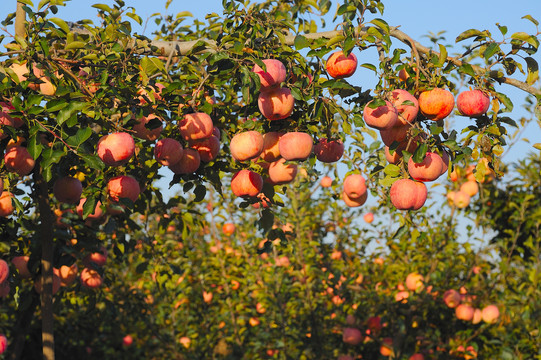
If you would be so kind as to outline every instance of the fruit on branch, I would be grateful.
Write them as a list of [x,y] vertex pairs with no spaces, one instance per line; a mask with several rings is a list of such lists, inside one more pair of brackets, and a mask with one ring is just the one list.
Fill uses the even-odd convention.
[[343,191],[349,198],[353,199],[357,199],[363,196],[367,193],[366,181],[364,177],[360,174],[350,174],[344,179],[343,184]]
[[[157,116],[153,114],[149,114],[148,116],[144,116],[136,120],[136,124],[132,127],[135,132],[134,136],[146,140],[152,141],[157,140],[163,130],[163,124],[162,119]],[[161,126],[152,128],[147,128],[147,124],[151,122],[151,121],[155,122],[159,121],[161,124]]]
[[7,337],[3,334],[0,334],[0,355],[4,353],[7,349],[8,345],[8,341]]
[[21,176],[27,175],[31,172],[35,165],[35,161],[26,148],[21,146],[11,146],[7,151],[4,156],[4,160],[6,169],[11,172],[14,172]]
[[[90,221],[98,220],[101,219],[104,213],[101,207],[101,205],[102,205],[100,201],[98,201],[94,210],[87,218]],[[78,216],[83,217],[83,211],[84,205],[87,199],[86,198],[82,198],[76,208],[76,213],[77,211]]]
[[407,298],[409,298],[409,291],[404,290],[397,292],[395,295],[395,301],[403,303],[407,303]]
[[179,141],[172,138],[164,138],[157,141],[154,150],[154,154],[156,161],[162,165],[167,166],[173,165],[178,162],[182,158],[183,152],[183,148]]
[[466,208],[469,204],[471,200],[471,197],[466,192],[462,191],[457,191],[459,192],[455,192],[451,199],[452,204],[458,208]]
[[108,256],[106,249],[102,247],[99,251],[92,252],[85,256],[85,257],[82,262],[85,267],[90,267],[88,268],[97,267],[101,267],[105,265],[107,261],[107,254]]
[[3,283],[9,276],[9,266],[7,262],[5,260],[1,259],[0,260],[0,283]]
[[16,256],[12,259],[12,263],[18,271],[21,278],[25,278],[27,279],[31,277],[31,274],[28,267],[29,256],[25,256],[23,255],[21,256]]
[[386,337],[388,338],[383,338],[382,343],[380,347],[380,354],[383,356],[388,357],[394,354],[393,345],[393,340],[394,339]]
[[418,114],[419,108],[419,104],[417,99],[411,94],[407,91],[402,89],[398,89],[391,91],[388,95],[389,100],[396,109],[398,113],[398,122],[403,125],[410,124],[414,122]]
[[66,176],[56,180],[53,186],[53,193],[56,199],[60,202],[70,204],[78,204],[80,200],[83,191],[83,187],[81,181],[75,177]]
[[295,102],[290,90],[287,88],[276,88],[261,92],[258,98],[258,106],[262,115],[269,120],[278,120],[285,119],[291,115],[293,111]]
[[348,327],[343,329],[343,333],[342,336],[343,342],[350,345],[354,345],[354,346],[359,344],[362,342],[363,338],[362,334],[360,330],[356,328],[355,328]]
[[199,167],[201,162],[201,158],[199,153],[196,149],[186,148],[183,150],[183,154],[180,160],[174,164],[168,166],[171,171],[176,174],[190,174],[196,172]]
[[397,210],[419,210],[424,204],[427,197],[427,189],[424,183],[408,179],[401,179],[394,182],[390,190],[390,200]]
[[455,308],[460,304],[461,298],[459,292],[453,289],[451,289],[446,291],[443,295],[443,300],[448,307],[451,308]]
[[302,132],[288,132],[281,136],[278,143],[279,151],[280,155],[285,159],[289,161],[294,161],[296,160],[301,161],[305,160],[309,157],[312,152],[313,146],[313,140],[310,134]]
[[200,160],[204,162],[209,162],[213,160],[218,156],[220,149],[220,141],[218,136],[217,138],[214,134],[206,139],[195,140],[189,142],[190,147],[194,149],[198,152],[200,156]]
[[14,212],[13,199],[13,195],[11,192],[7,191],[3,191],[0,196],[0,217],[5,217],[9,216]]
[[277,185],[280,184],[286,184],[292,182],[295,178],[297,174],[298,168],[296,164],[285,164],[286,160],[283,158],[271,163],[268,170],[269,178],[270,182]]
[[408,274],[405,281],[406,288],[409,290],[414,291],[422,290],[424,287],[424,277],[418,273],[417,272],[413,272],[413,273]]
[[444,150],[442,151],[441,152],[441,158],[443,162],[442,172],[441,175],[445,174],[448,170],[449,165],[450,161],[449,154],[448,155],[447,151]]
[[[34,65],[33,67],[33,71],[34,75],[38,78],[41,83],[39,83],[39,90],[42,94],[47,96],[51,96],[55,95],[56,91],[56,86],[54,86],[51,82],[49,77],[45,76],[45,74],[43,70]],[[56,75],[57,77],[61,77],[57,71]]]
[[181,135],[186,141],[202,139],[210,137],[212,135],[214,126],[211,118],[208,114],[200,112],[195,113],[186,114],[179,123],[179,130]]
[[[16,128],[20,128],[26,122],[20,118],[11,116],[10,114],[15,110],[15,107],[10,103],[12,102],[0,102],[0,124],[3,125],[7,125],[12,126]],[[10,120],[6,120],[10,123],[4,123],[3,117],[6,117]],[[14,125],[10,125],[11,122]],[[2,138],[4,137],[0,137],[0,139]]]
[[457,108],[459,112],[463,115],[471,117],[477,117],[482,115],[486,113],[490,105],[490,98],[484,93],[480,90],[468,90],[460,93],[457,98]]
[[487,306],[482,309],[482,320],[487,323],[492,324],[490,323],[495,323],[498,318],[499,318],[500,314],[498,307],[492,304]]
[[125,132],[117,132],[101,137],[97,146],[97,153],[101,160],[108,166],[120,166],[125,164],[133,157],[135,150],[135,142],[132,136]]
[[133,343],[133,337],[131,335],[127,335],[123,337],[122,342],[123,347],[130,347]]
[[419,97],[418,102],[420,111],[427,119],[437,121],[441,120],[448,116],[452,112],[455,102],[453,94],[447,90],[439,88],[434,88],[434,89],[422,92]]
[[140,105],[144,105],[148,103],[147,99],[151,101],[149,102],[155,103],[158,101],[162,100],[162,99],[161,95],[162,91],[165,87],[164,85],[160,83],[156,83],[155,86],[148,86],[150,89],[150,94],[146,89],[142,88],[137,91],[139,102],[140,100]]
[[368,213],[366,213],[363,217],[364,221],[368,223],[369,224],[373,222],[374,220],[374,214],[370,212]]
[[344,152],[344,145],[341,139],[335,140],[330,140],[323,138],[314,146],[314,152],[318,160],[325,163],[330,163],[338,161],[342,156]]
[[126,175],[122,175],[113,178],[109,180],[107,187],[109,197],[113,202],[118,202],[122,199],[128,199],[135,202],[139,196],[141,191],[140,186],[137,180],[130,176]]
[[342,198],[345,203],[348,207],[358,207],[363,205],[366,201],[368,196],[368,192],[363,193],[365,194],[357,198],[350,198],[343,190],[342,194]]
[[277,160],[280,158],[279,143],[281,136],[285,133],[281,132],[269,132],[264,134],[263,135],[263,150],[260,156],[261,159],[266,162],[272,162]]
[[270,88],[278,86],[285,81],[286,77],[286,69],[282,62],[278,60],[274,59],[266,59],[261,62],[265,63],[266,71],[262,69],[258,64],[254,65],[252,71],[257,74],[260,80],[261,86],[261,91],[264,91]]
[[261,133],[254,131],[247,131],[236,134],[231,140],[230,145],[230,151],[233,158],[238,161],[243,161],[253,159],[259,157],[262,152],[264,148],[264,139]]
[[[395,141],[400,144],[398,148],[402,150],[406,148],[408,141],[408,133],[412,126],[408,124],[404,125],[397,123],[398,124],[387,129],[380,130],[380,133],[382,141],[385,145],[390,147]],[[416,141],[412,141],[413,144]]]
[[324,176],[320,181],[321,188],[322,187],[327,188],[332,186],[332,182],[333,182],[332,178],[328,176]]
[[472,181],[468,180],[461,185],[460,190],[461,191],[467,194],[471,197],[476,195],[477,194],[479,190],[479,186],[476,181]]
[[379,106],[375,108],[371,108],[370,105],[375,100],[371,100],[364,108],[363,113],[363,118],[367,126],[381,130],[390,128],[396,125],[398,121],[398,113],[396,108],[390,102],[386,100],[384,105]]
[[222,226],[222,230],[224,234],[229,236],[233,234],[234,233],[236,228],[234,224],[232,223],[226,223]]
[[88,288],[93,289],[97,288],[101,286],[103,282],[103,280],[101,276],[98,272],[97,270],[89,268],[84,268],[81,273],[80,275],[80,279],[83,286]]
[[455,309],[455,314],[457,318],[457,319],[467,321],[472,321],[474,314],[474,309],[471,305],[465,304],[459,304]]
[[53,270],[55,274],[59,277],[61,282],[61,286],[67,286],[71,285],[77,278],[78,276],[78,268],[76,263],[75,263],[70,266],[64,265],[63,265],[58,269],[54,268]]
[[474,313],[472,319],[472,324],[477,325],[475,324],[479,324],[482,320],[482,310],[477,308],[475,310],[474,308]]
[[252,197],[256,196],[261,192],[263,185],[263,179],[259,174],[249,170],[244,169],[239,171],[232,177],[231,184],[231,188],[234,194],[238,197]]
[[352,76],[355,72],[358,64],[356,56],[352,52],[346,57],[343,51],[336,51],[327,59],[326,66],[326,70],[329,75],[335,79],[339,79],[348,77]]
[[389,146],[385,146],[384,150],[385,152],[385,156],[387,161],[392,164],[398,164],[400,160],[402,157],[401,150],[395,149],[397,150],[391,151],[389,148]]
[[443,172],[443,166],[444,166],[442,158],[436,153],[431,152],[427,152],[424,159],[419,163],[415,163],[412,155],[408,161],[408,171],[411,177],[416,180],[424,182],[433,181],[440,177]]
[[411,355],[408,360],[425,360],[424,355],[423,355],[420,353],[414,353],[416,354]]

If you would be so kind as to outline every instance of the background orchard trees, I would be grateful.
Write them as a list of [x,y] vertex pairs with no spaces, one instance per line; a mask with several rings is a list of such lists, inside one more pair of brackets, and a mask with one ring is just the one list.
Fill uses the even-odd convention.
[[[101,24],[84,21],[72,25],[53,15],[65,1],[40,1],[18,1],[18,15],[9,15],[3,26],[17,22],[16,34],[4,33],[0,77],[3,164],[2,253],[12,272],[2,284],[6,308],[2,315],[11,358],[57,357],[228,358],[334,358],[348,356],[408,358],[419,353],[425,358],[474,357],[527,358],[538,354],[539,334],[535,332],[536,308],[521,305],[538,295],[537,271],[517,272],[530,266],[539,270],[536,218],[526,210],[535,207],[532,187],[502,189],[495,179],[503,174],[500,156],[509,140],[509,128],[519,125],[505,114],[514,106],[496,83],[518,87],[536,98],[530,110],[539,114],[537,76],[538,21],[525,15],[530,31],[510,34],[500,25],[501,41],[486,31],[469,29],[455,40],[465,44],[465,53],[451,56],[437,38],[429,49],[385,22],[382,1],[350,1],[338,7],[333,22],[340,29],[320,34],[311,14],[326,15],[333,7],[330,1],[286,3],[269,1],[259,4],[223,1],[223,14],[209,14],[209,24],[184,25],[187,14],[161,18],[156,42],[132,33],[130,21],[143,23],[135,11],[119,0],[113,5],[95,4]],[[389,188],[405,178],[429,180],[411,170],[426,159],[436,159],[438,183],[457,175],[452,190],[469,180],[466,196],[445,198],[431,187],[414,181],[429,197],[405,206],[419,211],[397,211]],[[460,86],[466,83],[490,98],[490,106],[459,129],[447,125]],[[456,241],[462,214],[478,215],[478,223],[498,233],[495,248]],[[376,49],[380,61],[329,70],[326,59],[338,50],[345,55]],[[372,70],[380,80],[375,89],[363,89],[346,77],[358,66]],[[469,320],[467,313],[495,304],[500,315],[480,321]],[[342,166],[349,175],[362,176],[362,189],[350,192],[343,188]],[[360,225],[358,218],[368,207],[376,215],[370,225]],[[504,192],[525,197],[519,205],[495,194]],[[177,194],[169,197],[155,182],[164,179]],[[318,187],[322,173],[332,175],[332,186]],[[431,96],[435,88],[448,96],[446,104]],[[458,296],[461,311],[449,306],[449,296]],[[386,124],[370,119],[383,113],[390,116]],[[406,115],[418,100],[419,115]],[[234,223],[235,230],[221,231],[224,223]],[[497,218],[512,218],[507,229]],[[539,177],[529,172],[526,185]],[[532,157],[521,170],[539,161]],[[467,228],[465,236],[474,236],[474,228]],[[275,72],[269,81],[261,72]],[[53,322],[58,336],[53,346]],[[410,280],[420,274],[422,282]]]

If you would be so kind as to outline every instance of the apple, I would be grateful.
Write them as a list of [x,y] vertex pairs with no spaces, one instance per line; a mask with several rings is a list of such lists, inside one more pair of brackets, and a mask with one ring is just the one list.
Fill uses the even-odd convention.
[[101,267],[105,265],[107,261],[107,254],[108,256],[106,249],[102,247],[99,251],[97,251],[90,253],[85,256],[83,260],[83,264],[87,267],[91,268],[96,266]]
[[68,286],[72,284],[77,278],[78,272],[78,268],[76,263],[75,263],[70,266],[64,265],[63,265],[58,269],[54,269],[57,276],[60,278],[62,287],[63,286]]
[[342,192],[342,198],[348,207],[358,207],[364,205],[367,199],[368,193],[369,192],[365,192],[364,194],[357,198],[351,198],[344,192]]
[[361,331],[356,328],[348,327],[343,329],[342,338],[343,338],[343,342],[350,345],[354,345],[354,346],[359,344],[362,342],[363,338]]
[[448,307],[451,308],[455,308],[460,304],[461,298],[459,292],[453,289],[451,289],[446,291],[443,295],[443,300]]
[[179,141],[172,138],[164,138],[157,141],[154,150],[154,154],[156,161],[162,165],[167,166],[173,165],[178,162],[182,158],[183,152],[183,148]]
[[76,178],[68,176],[60,178],[56,180],[53,186],[53,193],[56,199],[60,202],[70,204],[78,204],[81,198],[83,188],[82,184],[80,180]]
[[8,345],[8,341],[6,336],[4,334],[0,334],[0,355],[4,353],[7,349]]
[[385,104],[375,108],[371,108],[370,105],[372,102],[371,100],[365,107],[363,113],[363,118],[367,126],[381,130],[384,129],[388,129],[396,125],[398,121],[398,113],[396,108],[389,101],[385,101]]
[[492,304],[487,306],[482,309],[482,320],[487,323],[492,324],[490,323],[495,323],[498,318],[500,315],[499,308],[495,305]]
[[270,132],[263,134],[263,150],[260,156],[262,160],[269,163],[278,160],[280,157],[279,145],[279,141],[282,136],[285,132]]
[[286,184],[292,182],[295,178],[297,174],[298,168],[296,164],[285,164],[286,160],[283,158],[271,163],[268,170],[269,178],[272,184]]
[[385,156],[387,161],[392,164],[397,164],[399,163],[401,158],[402,158],[401,150],[396,149],[395,151],[394,149],[391,155],[391,149],[390,151],[389,146],[385,146],[384,150],[385,152]]
[[83,286],[87,288],[93,289],[97,288],[101,286],[103,282],[103,280],[101,276],[97,270],[89,268],[84,268],[81,273],[80,275],[80,279]]
[[405,281],[406,287],[408,289],[415,292],[423,289],[424,287],[424,277],[418,273],[417,272],[413,272],[413,273],[408,274]]
[[393,183],[390,190],[390,200],[397,210],[419,210],[424,204],[427,197],[427,189],[424,183],[408,179],[400,179]]
[[129,199],[133,202],[135,202],[139,196],[141,191],[140,186],[137,180],[130,176],[125,175],[121,175],[110,179],[107,186],[109,198],[115,202],[119,202],[123,198]]
[[477,307],[474,311],[474,313],[472,319],[472,323],[475,325],[480,323],[482,319],[482,310],[478,308]]
[[14,211],[13,200],[12,202],[13,196],[12,192],[7,191],[3,191],[0,196],[0,217],[7,217],[11,215]]
[[231,181],[231,187],[234,194],[238,197],[246,197],[244,196],[252,197],[256,196],[261,192],[263,185],[263,180],[261,175],[246,169],[244,169],[237,172],[233,177]]
[[181,344],[187,349],[189,348],[191,343],[191,339],[188,337],[184,336],[179,339],[179,343]]
[[135,150],[135,143],[133,137],[129,134],[125,132],[117,132],[101,137],[97,146],[97,153],[101,160],[108,166],[120,166],[125,164],[133,157]]
[[[17,128],[19,128],[25,124],[25,123],[22,119],[17,117],[13,117],[10,115],[13,110],[15,110],[15,108],[12,104],[11,102],[0,102],[0,125],[8,125]],[[1,140],[4,137],[0,137]]]
[[[102,205],[100,201],[98,201],[94,210],[87,218],[89,221],[97,220],[101,219],[104,214],[103,209],[102,211],[101,205]],[[77,214],[81,217],[83,217],[83,208],[85,203],[87,199],[86,198],[82,198],[76,208],[76,210]]]
[[441,175],[445,174],[448,170],[449,165],[450,161],[449,155],[446,151],[442,151],[441,153],[441,157],[443,162],[443,166]]
[[322,162],[326,163],[330,163],[338,161],[342,156],[344,152],[344,144],[340,139],[336,140],[330,140],[323,138],[315,145],[314,150],[317,159]]
[[231,139],[230,146],[230,150],[231,154],[235,160],[239,161],[243,161],[253,159],[259,157],[262,152],[264,148],[264,139],[261,133],[254,131],[246,131],[237,134]]
[[472,321],[474,314],[474,309],[471,305],[465,304],[459,304],[455,309],[455,314],[457,318],[458,319],[466,321]]
[[394,352],[393,347],[393,339],[391,338],[385,337],[387,338],[383,338],[382,343],[380,347],[380,354],[383,356],[387,357],[391,356]]
[[378,316],[372,316],[367,319],[366,323],[367,329],[368,327],[367,334],[371,334],[373,335],[379,333],[382,329],[381,318]]
[[275,89],[270,89],[261,93],[258,98],[258,106],[262,115],[269,120],[278,120],[285,119],[290,116],[294,108],[294,99],[289,88],[277,88]]
[[388,95],[389,100],[396,109],[398,113],[398,119],[399,123],[403,125],[407,125],[413,123],[417,116],[419,110],[419,106],[418,101],[414,96],[407,91],[402,89],[398,89],[391,91]]
[[286,69],[282,62],[278,60],[274,59],[266,59],[261,61],[265,64],[266,71],[262,69],[259,65],[255,64],[252,71],[257,74],[260,80],[261,86],[261,91],[267,90],[267,89],[278,86],[285,81],[286,77]]
[[183,150],[183,154],[180,160],[174,164],[168,166],[171,171],[176,174],[190,174],[196,172],[199,167],[201,162],[201,158],[199,153],[196,149],[186,148]]
[[460,190],[461,191],[467,194],[471,197],[476,195],[478,193],[479,189],[479,187],[476,181],[470,181],[468,180],[461,185]]
[[8,278],[9,274],[9,266],[7,262],[5,260],[1,259],[0,260],[0,283],[3,283]]
[[162,99],[161,95],[162,91],[165,87],[164,85],[160,83],[156,83],[155,86],[150,86],[149,84],[148,88],[150,88],[150,93],[145,89],[144,88],[140,88],[137,92],[139,96],[138,98],[140,102],[140,105],[144,105],[148,103],[147,99],[148,100],[149,100],[153,103]]
[[437,121],[441,120],[448,116],[452,112],[455,103],[453,94],[447,90],[439,88],[434,88],[434,89],[422,92],[419,97],[418,102],[420,111],[427,119]]
[[211,292],[203,291],[203,299],[205,303],[210,303],[212,301],[213,297],[213,293]]
[[213,160],[218,156],[220,149],[220,141],[218,136],[217,138],[214,134],[206,139],[195,140],[189,142],[190,147],[194,149],[198,152],[200,156],[200,160],[204,162],[209,162]]
[[466,208],[469,204],[471,199],[470,195],[463,191],[459,191],[454,194],[454,195],[452,199],[452,203],[458,208]]
[[327,60],[326,63],[326,70],[329,75],[335,79],[339,79],[348,77],[352,76],[355,72],[357,67],[357,59],[355,55],[351,53],[346,57],[342,50],[334,52]]
[[367,193],[366,181],[364,177],[360,174],[351,174],[346,176],[343,182],[343,191],[349,198],[353,199],[357,199],[363,196]]
[[25,279],[31,278],[31,274],[28,267],[29,256],[16,256],[12,259],[12,263],[18,271],[21,278],[27,278]]
[[374,217],[373,213],[369,212],[370,213],[366,213],[363,217],[364,221],[370,224],[371,223],[373,222],[374,218]]
[[423,355],[420,353],[416,353],[412,355],[411,355],[408,360],[423,360],[425,359]]
[[122,340],[122,345],[125,347],[130,347],[133,343],[133,338],[132,336],[128,334],[129,335],[124,336]]
[[485,93],[480,90],[471,90],[469,91],[465,91],[460,93],[457,98],[457,108],[459,112],[463,115],[471,117],[477,117],[482,115],[486,113],[490,105],[490,99]]
[[408,164],[408,171],[411,177],[416,180],[424,182],[433,181],[440,177],[442,173],[443,166],[444,166],[442,158],[436,153],[431,152],[427,152],[424,159],[419,163],[415,163],[412,155],[409,159]]
[[212,135],[214,126],[211,118],[207,113],[198,112],[194,113],[187,114],[182,118],[178,125],[181,136],[187,141],[193,140],[197,140],[207,138]]
[[163,124],[160,126],[152,129],[145,127],[151,120],[156,119],[162,124],[162,119],[157,116],[153,114],[149,114],[148,116],[144,116],[138,119],[137,119],[136,123],[133,127],[134,132],[134,136],[143,139],[153,141],[157,139],[160,135],[163,130]]
[[407,298],[409,298],[409,291],[403,290],[404,291],[400,291],[395,294],[395,299],[397,302],[406,303],[407,303]]
[[225,235],[232,235],[235,231],[236,228],[234,224],[232,223],[226,223],[222,226],[222,230]]
[[332,178],[328,176],[324,176],[320,181],[320,185],[325,188],[330,187],[332,186],[332,182],[333,182]]
[[283,158],[289,161],[293,161],[297,160],[301,161],[305,160],[309,157],[312,152],[313,146],[313,140],[310,134],[302,132],[288,132],[281,136],[278,143],[279,148],[279,152]]
[[8,171],[17,173],[18,175],[23,176],[27,175],[31,172],[35,165],[35,161],[26,148],[21,146],[14,146],[9,148],[5,154],[4,157],[5,166]]

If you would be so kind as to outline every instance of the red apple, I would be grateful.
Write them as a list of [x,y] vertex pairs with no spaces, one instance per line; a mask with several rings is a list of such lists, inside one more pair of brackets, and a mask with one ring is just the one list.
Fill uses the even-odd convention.
[[122,344],[125,347],[130,347],[133,343],[133,337],[131,335],[127,335],[123,337]]
[[330,163],[338,161],[342,156],[344,152],[344,145],[340,139],[336,140],[330,140],[323,138],[315,145],[314,150],[317,159],[322,162],[326,163]]
[[195,172],[199,168],[201,160],[199,152],[197,150],[189,148],[185,148],[183,152],[182,158],[176,163],[169,166],[169,168],[173,173],[178,174],[190,174]]
[[361,343],[363,339],[362,333],[359,329],[355,328],[348,327],[343,329],[343,342],[350,345],[357,345]]
[[441,176],[444,165],[442,158],[436,153],[427,152],[424,159],[419,163],[415,163],[412,155],[409,159],[408,164],[408,171],[412,178],[416,180],[424,182],[431,181],[435,180]]
[[446,291],[443,295],[443,299],[446,305],[450,308],[455,308],[460,304],[461,298],[459,292],[453,289],[451,289]]
[[97,288],[101,286],[103,282],[103,280],[100,274],[95,269],[85,268],[82,271],[80,276],[81,282],[83,286],[88,288],[93,289]]
[[9,266],[7,262],[5,260],[1,259],[0,260],[0,283],[2,283],[8,278],[9,274]]
[[239,161],[243,161],[253,159],[259,157],[262,152],[264,148],[264,139],[260,132],[254,131],[246,131],[237,134],[232,138],[230,144],[230,148],[231,154],[235,160]]
[[139,196],[141,191],[140,186],[137,180],[130,176],[125,175],[121,175],[116,177],[109,180],[108,185],[108,192],[109,198],[115,202],[119,202],[123,198],[129,199],[133,202],[135,202]]
[[78,268],[76,263],[75,263],[70,266],[64,265],[63,265],[58,269],[54,269],[57,276],[60,278],[62,287],[63,286],[68,286],[72,284],[77,278],[78,272]]
[[351,199],[357,199],[363,196],[367,193],[366,181],[364,177],[360,174],[350,174],[344,179],[343,184],[343,190],[346,195]]
[[56,180],[53,186],[53,193],[56,199],[60,202],[71,204],[78,204],[81,198],[83,188],[82,184],[80,180],[76,178],[68,176],[66,176]]
[[484,93],[480,90],[471,90],[469,91],[465,91],[460,93],[457,98],[457,108],[459,112],[463,115],[471,117],[477,117],[482,115],[486,113],[490,105],[490,98]]
[[424,288],[424,277],[418,273],[414,272],[407,275],[405,283],[406,284],[406,288],[412,291],[416,291],[421,290]]
[[407,91],[402,89],[396,89],[389,93],[389,100],[393,106],[397,109],[399,123],[405,125],[410,124],[414,122],[417,116],[419,110],[419,106],[418,101],[414,96]]
[[219,137],[214,136],[214,134],[206,139],[195,140],[189,142],[190,147],[198,151],[200,155],[200,160],[204,162],[209,162],[213,160],[217,157],[220,150],[220,142]]
[[385,101],[385,105],[380,106],[374,109],[369,106],[372,101],[365,106],[363,113],[363,118],[367,126],[381,130],[384,129],[388,129],[396,125],[398,121],[398,114],[397,110],[389,101]]
[[370,224],[371,223],[373,222],[374,218],[374,217],[373,213],[369,212],[370,213],[366,213],[363,217],[364,221]]
[[226,223],[222,226],[222,230],[225,235],[232,235],[235,231],[236,228],[234,224],[232,223]]
[[472,323],[475,325],[480,323],[482,319],[482,310],[477,308],[474,311],[474,313],[472,319]]
[[117,132],[102,137],[98,142],[97,149],[97,153],[101,160],[108,166],[118,166],[126,164],[134,154],[135,150],[135,143],[133,138],[130,134],[123,132]]
[[236,173],[233,177],[231,181],[231,187],[234,194],[238,197],[243,197],[247,196],[252,197],[257,196],[261,192],[263,185],[263,180],[261,175],[249,170],[243,169]]
[[326,63],[326,70],[328,74],[332,77],[336,79],[344,78],[352,76],[355,72],[357,67],[357,59],[355,55],[351,53],[346,57],[342,51],[336,51],[329,57]]
[[181,135],[186,141],[202,139],[210,137],[212,135],[214,126],[212,120],[208,114],[200,112],[196,113],[186,114],[179,123],[179,130]]
[[501,315],[497,306],[492,304],[493,305],[489,305],[482,309],[482,320],[487,323],[492,324],[490,323],[495,323],[498,318]]
[[22,278],[31,278],[31,274],[28,267],[29,256],[15,256],[12,260],[12,262],[16,269],[18,270],[19,274]]
[[263,150],[260,156],[262,160],[269,163],[277,160],[280,158],[279,145],[279,141],[281,137],[284,133],[282,132],[270,132],[263,134],[263,138],[264,142],[263,146]]
[[466,321],[472,321],[474,314],[474,309],[471,305],[465,304],[459,304],[455,309],[455,314],[457,318],[458,319]]
[[411,355],[408,360],[425,360],[424,356],[420,353],[416,353],[412,355]]
[[478,192],[479,191],[479,187],[476,181],[469,181],[470,180],[467,181],[461,185],[460,190],[461,191],[467,194],[471,197],[476,195]]
[[402,157],[401,150],[394,150],[391,155],[391,151],[388,146],[385,146],[384,150],[385,152],[385,156],[387,161],[392,164],[398,164],[400,160]]
[[13,200],[12,202],[13,197],[12,193],[7,191],[3,191],[0,196],[0,217],[7,217],[11,215],[14,211]]
[[154,153],[156,161],[162,165],[167,166],[173,165],[178,162],[182,158],[183,152],[183,148],[179,141],[171,138],[164,138],[157,141],[154,149]]
[[266,90],[272,87],[278,86],[285,81],[286,77],[286,69],[282,62],[278,60],[274,59],[266,59],[262,61],[265,64],[266,70],[265,72],[258,64],[254,65],[252,71],[256,73],[260,78],[261,88],[262,91]]
[[469,204],[471,199],[470,195],[463,191],[459,191],[454,193],[454,195],[451,200],[454,205],[459,208],[466,208]]
[[453,94],[447,90],[439,88],[435,88],[431,90],[422,92],[418,99],[420,111],[427,119],[437,121],[441,120],[448,116],[452,111],[455,103]]
[[[101,203],[102,202],[98,201],[94,210],[87,218],[87,219],[91,221],[100,219],[103,215],[103,211],[101,207]],[[87,199],[86,198],[82,198],[76,208],[77,215],[78,214],[81,218],[83,215],[83,208],[85,203]]]
[[8,341],[6,336],[4,334],[0,334],[0,355],[4,353],[7,349],[8,345]]
[[279,147],[279,152],[284,159],[291,161],[299,160],[300,161],[306,160],[312,152],[313,146],[313,140],[310,134],[302,132],[288,132],[280,137],[278,145]]
[[332,182],[333,182],[332,178],[328,176],[325,176],[321,179],[320,183],[321,187],[327,188],[332,186]]
[[269,175],[269,179],[272,184],[286,184],[291,182],[296,178],[298,168],[296,164],[285,164],[286,160],[283,158],[271,163],[268,170]]
[[262,115],[269,120],[278,120],[285,119],[290,116],[294,108],[294,98],[291,94],[291,91],[287,88],[276,88],[260,93],[258,100],[258,106]]
[[105,248],[102,247],[99,251],[92,252],[85,256],[84,260],[83,258],[83,263],[85,267],[101,267],[105,265],[107,261],[107,258],[108,254]]
[[427,197],[427,189],[424,183],[415,181],[408,179],[401,179],[394,182],[390,190],[390,200],[397,210],[419,210],[424,204]]
[[365,192],[364,194],[357,198],[351,198],[344,192],[342,192],[342,198],[345,203],[348,207],[358,207],[364,205],[367,199],[368,193],[369,192]]
[[21,146],[14,146],[9,148],[5,154],[4,157],[5,166],[8,171],[17,173],[18,175],[23,176],[27,175],[31,172],[35,165],[35,161],[26,148]]
[[388,338],[383,338],[382,343],[380,347],[380,354],[383,356],[388,357],[394,354],[393,345],[393,340],[394,339],[386,337]]
[[[11,116],[10,114],[16,108],[10,103],[12,102],[0,102],[0,124],[3,125],[8,125],[17,128],[19,128],[24,125],[25,122],[20,118]],[[0,139],[2,138],[4,137],[0,137]],[[2,117],[4,116],[5,118]]]

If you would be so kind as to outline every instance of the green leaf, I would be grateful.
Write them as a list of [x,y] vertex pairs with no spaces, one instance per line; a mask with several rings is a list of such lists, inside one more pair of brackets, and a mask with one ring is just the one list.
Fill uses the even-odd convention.
[[417,149],[415,151],[413,155],[413,161],[418,164],[420,163],[424,160],[426,153],[428,149],[428,145],[425,143],[421,143]]
[[388,164],[384,169],[384,173],[392,177],[398,177],[400,173],[400,167],[399,167],[396,165],[392,164]]
[[400,238],[406,234],[409,230],[409,226],[405,225],[404,225],[400,227],[393,236],[393,238]]
[[60,150],[54,150],[51,148],[49,148],[42,152],[41,168],[46,169],[54,163],[58,163],[63,155],[65,154],[65,152]]
[[64,108],[70,104],[65,100],[67,99],[53,99],[49,101],[48,100],[46,107],[49,112],[55,112]]
[[101,159],[96,155],[90,154],[80,154],[81,159],[82,158],[85,163],[87,167],[100,171],[104,169],[105,165]]
[[445,46],[441,44],[437,44],[439,45],[440,52],[439,57],[439,66],[443,66],[447,60],[447,51]]
[[83,205],[83,219],[86,219],[87,217],[95,212],[95,210],[97,203],[97,199],[93,197],[88,197]]
[[376,73],[377,73],[377,69],[375,65],[368,63],[363,63],[365,64],[361,64],[360,67],[363,67],[371,70],[375,72]]
[[483,55],[487,60],[495,54],[495,53],[500,52],[500,48],[498,44],[494,42],[491,42],[487,47]]
[[70,29],[68,25],[65,21],[61,19],[56,17],[52,17],[52,18],[47,19],[52,22],[64,31],[66,34],[70,32]]
[[497,99],[506,107],[506,111],[510,113],[513,109],[513,104],[509,97],[507,95],[497,92],[495,94]]
[[95,4],[91,6],[93,7],[103,11],[111,13],[113,10],[108,5],[104,4]]
[[194,191],[195,197],[194,201],[197,202],[201,202],[204,198],[206,194],[206,187],[203,185],[197,185]]
[[135,21],[140,25],[144,24],[143,23],[142,18],[136,14],[134,13],[126,13],[126,17],[127,16],[131,18]]
[[390,32],[390,28],[388,24],[384,20],[377,18],[372,20],[369,22],[375,25],[381,29],[387,34],[391,33]]
[[539,46],[539,40],[534,36],[532,36],[524,32],[517,32],[513,34],[512,33],[511,38],[514,39],[520,40],[526,42],[531,45],[535,48],[537,49]]
[[68,50],[84,48],[86,45],[86,43],[81,41],[74,41],[67,44],[66,43],[65,50]]
[[539,69],[537,61],[531,57],[526,57],[525,60],[527,64],[527,66],[528,74],[526,80],[527,84],[531,85],[533,84],[538,80],[539,76]]
[[37,133],[30,137],[27,148],[28,152],[29,152],[33,159],[37,159],[40,155],[43,149],[43,145],[41,143],[39,133]]
[[66,141],[69,145],[76,147],[78,147],[90,137],[92,133],[92,130],[88,127],[84,127],[86,128],[80,128],[74,136],[69,137]]
[[530,15],[526,15],[521,18],[523,19],[527,19],[531,21],[531,22],[537,26],[539,25],[539,22]]
[[295,49],[298,50],[305,48],[310,46],[310,44],[307,39],[307,38],[301,35],[297,35],[295,38],[294,43]]
[[473,37],[485,37],[488,35],[486,31],[481,31],[474,29],[470,29],[465,31],[456,37],[455,42],[459,42],[466,39]]
[[50,3],[50,0],[41,0],[39,4],[38,3],[38,8],[36,9],[40,10],[41,9],[46,5]]
[[502,35],[506,35],[508,31],[508,30],[507,26],[502,26],[497,23],[496,24],[498,27]]
[[541,143],[537,143],[533,145],[533,147],[541,151]]
[[69,119],[73,115],[77,112],[83,109],[86,103],[82,102],[71,101],[67,107],[62,108],[59,112],[57,116],[57,120],[58,124],[62,124]]
[[31,0],[17,0],[17,2],[28,5],[33,7],[34,6]]

